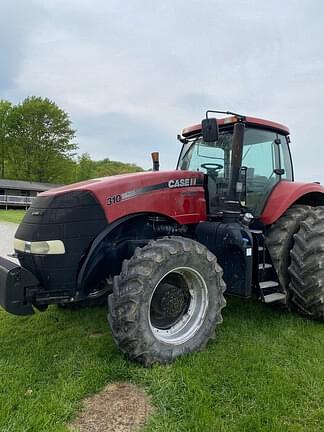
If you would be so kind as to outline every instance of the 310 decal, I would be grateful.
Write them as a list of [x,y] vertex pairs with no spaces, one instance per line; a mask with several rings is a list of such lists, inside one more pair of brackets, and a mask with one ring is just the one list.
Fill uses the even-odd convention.
[[108,206],[119,203],[122,199],[122,196],[119,194],[115,195],[114,195],[107,198],[107,204]]

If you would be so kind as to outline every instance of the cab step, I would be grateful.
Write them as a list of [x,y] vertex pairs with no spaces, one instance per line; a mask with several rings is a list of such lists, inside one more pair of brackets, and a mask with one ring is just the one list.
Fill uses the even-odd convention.
[[259,286],[261,290],[267,290],[265,289],[275,288],[279,286],[279,283],[275,281],[261,281],[263,282],[259,282]]
[[253,234],[259,235],[263,234],[263,231],[262,230],[252,229],[249,231]]
[[259,270],[263,270],[272,268],[273,267],[272,264],[268,263],[260,263],[258,267]]
[[264,303],[271,303],[281,301],[285,301],[286,299],[286,295],[283,293],[271,293],[273,294],[264,295],[263,298]]

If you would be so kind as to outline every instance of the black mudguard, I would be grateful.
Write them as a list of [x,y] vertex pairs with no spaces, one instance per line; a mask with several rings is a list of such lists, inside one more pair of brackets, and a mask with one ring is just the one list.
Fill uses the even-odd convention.
[[215,254],[224,272],[224,279],[227,285],[226,293],[249,298],[252,294],[252,274],[253,258],[252,254],[253,246],[253,240],[249,229],[247,229],[239,223],[231,223],[213,222],[203,222],[197,225],[196,232],[196,236],[197,240],[208,247],[210,251]]

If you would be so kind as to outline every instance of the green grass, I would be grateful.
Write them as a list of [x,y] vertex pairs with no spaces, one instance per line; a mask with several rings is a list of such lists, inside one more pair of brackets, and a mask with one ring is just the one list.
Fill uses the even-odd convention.
[[20,223],[22,219],[25,214],[25,210],[8,210],[0,209],[0,222],[3,221],[16,223]]
[[[51,307],[46,313],[37,313],[31,317],[15,317],[0,311],[0,432],[67,431],[66,425],[79,409],[83,397],[98,391],[108,383],[116,381],[129,381],[143,386],[152,396],[156,410],[145,431],[181,432],[190,431],[252,432],[311,431],[324,431],[324,325],[281,311],[275,310],[258,303],[230,298],[224,313],[224,323],[218,327],[217,338],[210,343],[205,351],[178,359],[174,364],[164,367],[156,366],[151,369],[144,369],[126,360],[118,351],[113,342],[106,324],[106,308],[71,311]],[[102,337],[90,337],[96,332],[104,332]]]

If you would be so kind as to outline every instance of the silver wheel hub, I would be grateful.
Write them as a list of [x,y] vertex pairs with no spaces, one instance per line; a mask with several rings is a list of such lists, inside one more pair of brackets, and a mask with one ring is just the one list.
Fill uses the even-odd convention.
[[188,267],[177,267],[164,275],[155,286],[150,299],[150,305],[148,314],[149,324],[154,337],[161,342],[176,345],[182,344],[191,339],[200,328],[204,321],[208,305],[208,290],[204,279],[198,271]]

